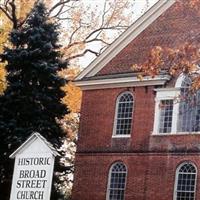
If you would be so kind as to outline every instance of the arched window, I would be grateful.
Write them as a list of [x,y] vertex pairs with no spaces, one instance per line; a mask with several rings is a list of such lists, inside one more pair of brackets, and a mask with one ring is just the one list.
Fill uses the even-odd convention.
[[125,92],[120,95],[117,100],[116,106],[115,121],[113,135],[130,135],[131,131],[132,117],[134,100],[133,99],[133,95],[129,92]]
[[186,76],[183,80],[181,85],[180,98],[179,113],[178,120],[179,118],[178,125],[178,132],[196,132],[200,131],[200,91],[198,91],[193,95],[189,93],[189,91],[191,84],[192,83],[190,78]]
[[121,162],[116,162],[118,163],[115,163],[111,166],[109,174],[108,185],[107,196],[107,200],[124,200],[125,192],[126,182],[127,170],[125,165]]
[[177,168],[176,175],[175,189],[174,200],[195,200],[196,183],[197,173],[196,167],[191,163],[189,162],[184,162]]

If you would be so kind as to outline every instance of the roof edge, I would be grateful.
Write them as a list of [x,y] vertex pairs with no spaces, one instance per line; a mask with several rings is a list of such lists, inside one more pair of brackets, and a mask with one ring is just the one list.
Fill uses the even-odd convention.
[[93,76],[97,73],[124,48],[133,40],[144,30],[152,23],[170,7],[177,1],[175,0],[160,0],[156,3],[145,13],[137,20],[123,33],[99,56],[90,64],[77,76],[75,80],[80,80],[85,77],[89,77]]
[[35,133],[31,134],[31,136],[14,151],[14,152],[8,157],[12,159],[15,158],[18,153],[26,147],[24,146],[27,146],[31,141],[35,141],[36,139],[40,139],[50,150],[54,156],[58,156],[59,154],[53,146],[39,133],[37,132],[33,132]]
[[77,81],[76,80],[75,85],[79,87],[83,90],[106,89],[104,88],[113,88],[132,87],[146,86],[159,85],[163,85],[172,78],[171,77],[170,75],[158,75],[153,78],[150,76],[148,76],[144,77],[141,81],[139,78],[135,77],[130,77],[112,78],[105,79],[91,80],[83,80]]

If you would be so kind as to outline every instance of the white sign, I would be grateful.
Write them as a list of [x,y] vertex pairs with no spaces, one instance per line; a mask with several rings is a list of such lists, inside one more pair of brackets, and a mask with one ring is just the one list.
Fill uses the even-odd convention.
[[19,148],[10,156],[15,158],[15,162],[13,178],[12,185],[10,200],[50,200],[50,195],[52,182],[52,178],[55,156],[55,152],[52,147],[48,145],[47,141],[37,133],[35,133]]

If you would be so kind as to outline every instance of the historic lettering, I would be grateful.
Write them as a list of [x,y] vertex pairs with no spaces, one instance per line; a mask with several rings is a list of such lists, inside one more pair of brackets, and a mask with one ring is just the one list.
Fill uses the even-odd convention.
[[50,160],[51,162],[51,158],[49,157],[39,157],[35,158],[19,158],[18,161],[18,165],[22,166],[23,165],[49,165],[51,164]]

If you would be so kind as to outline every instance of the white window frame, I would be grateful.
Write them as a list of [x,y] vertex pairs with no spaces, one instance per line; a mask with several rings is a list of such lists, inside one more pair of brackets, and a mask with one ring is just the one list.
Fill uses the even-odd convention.
[[[134,96],[131,92],[127,91],[124,91],[126,92],[122,92],[117,98],[115,106],[115,111],[114,122],[113,129],[112,138],[130,138],[131,136],[131,135],[133,120],[134,106],[135,102]],[[132,116],[130,132],[130,134],[118,134],[117,136],[116,132],[117,127],[118,113],[119,102],[120,98],[125,94],[130,94],[133,98]]]
[[110,200],[109,195],[110,197],[110,187],[111,175],[113,167],[117,164],[123,164],[125,166],[126,170],[126,176],[125,181],[124,185],[125,183],[124,192],[124,198],[125,200],[125,195],[126,189],[127,179],[128,171],[127,167],[123,162],[119,161],[117,162],[115,162],[110,166],[109,171],[108,178],[107,187],[106,196],[106,200]]
[[186,164],[190,164],[195,168],[196,172],[195,174],[196,174],[195,180],[194,191],[194,199],[196,199],[196,188],[197,184],[198,172],[196,165],[192,162],[190,161],[186,161],[180,164],[179,165],[176,169],[175,176],[174,187],[174,191],[173,200],[177,200],[177,194],[178,178],[179,172],[182,166],[184,166]]
[[180,93],[180,89],[176,88],[160,88],[162,89],[158,89],[154,90],[158,93],[156,93],[155,103],[155,107],[154,122],[153,135],[168,135],[174,133],[176,133],[178,117],[179,109],[179,103],[174,103],[173,105],[172,122],[171,132],[169,133],[159,133],[160,121],[160,105],[161,101],[166,100],[174,100]]
[[[180,91],[182,83],[185,77],[185,75],[181,74],[178,78],[177,80],[174,88],[161,88],[155,89],[156,93],[155,104],[154,123],[154,125],[152,135],[157,135],[161,136],[170,135],[183,135],[200,134],[200,132],[178,132],[178,123],[179,109],[180,105],[179,100],[175,100],[180,97]],[[174,100],[173,109],[172,119],[172,123],[171,132],[167,133],[161,133],[159,132],[160,118],[160,106],[159,106],[162,100]]]

